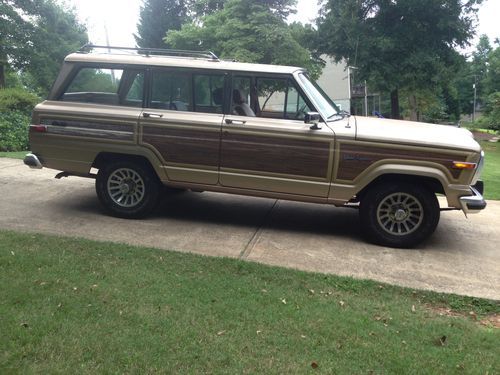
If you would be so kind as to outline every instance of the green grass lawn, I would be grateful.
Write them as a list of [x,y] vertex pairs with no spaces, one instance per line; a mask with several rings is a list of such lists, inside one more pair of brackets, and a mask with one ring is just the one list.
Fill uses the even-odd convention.
[[24,158],[29,151],[21,151],[17,152],[0,152],[0,157],[5,157],[17,159],[24,159]]
[[[443,374],[464,373],[491,374],[500,372],[500,329],[479,323],[484,316],[500,312],[499,303],[472,298],[418,291],[347,278],[308,273],[227,259],[205,257],[115,244],[0,231],[0,373],[75,373],[304,373],[310,371],[321,373],[430,373]],[[438,312],[448,309],[449,313],[441,316]]]
[[482,174],[482,178],[485,183],[485,198],[488,199],[500,200],[500,142],[493,143],[489,142],[482,142],[481,145],[485,153],[485,166]]

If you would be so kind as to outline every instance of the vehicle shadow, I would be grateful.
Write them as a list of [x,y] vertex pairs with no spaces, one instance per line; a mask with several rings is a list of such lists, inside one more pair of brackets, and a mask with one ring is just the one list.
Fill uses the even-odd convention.
[[221,225],[246,226],[276,230],[303,232],[312,234],[353,237],[360,237],[358,212],[354,209],[338,208],[328,205],[287,201],[263,198],[247,197],[227,194],[207,193],[184,192],[169,195],[164,198],[159,208],[152,217],[156,219],[163,218],[192,221],[216,223]]

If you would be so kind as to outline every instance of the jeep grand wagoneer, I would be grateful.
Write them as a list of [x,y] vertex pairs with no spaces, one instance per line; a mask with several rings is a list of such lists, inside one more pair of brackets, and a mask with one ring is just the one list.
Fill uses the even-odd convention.
[[31,167],[46,167],[62,171],[59,176],[75,175],[96,178],[96,189],[99,200],[112,215],[128,218],[143,217],[156,207],[164,185],[177,188],[230,193],[357,207],[365,233],[375,242],[386,246],[407,247],[416,245],[434,232],[440,218],[440,207],[435,194],[445,194],[449,207],[469,213],[477,212],[486,206],[478,180],[483,162],[483,152],[467,130],[445,126],[352,116],[340,110],[310,78],[305,70],[297,67],[250,64],[219,60],[213,53],[86,46],[79,51],[67,56],[47,100],[35,107],[30,131],[31,152],[24,161]]

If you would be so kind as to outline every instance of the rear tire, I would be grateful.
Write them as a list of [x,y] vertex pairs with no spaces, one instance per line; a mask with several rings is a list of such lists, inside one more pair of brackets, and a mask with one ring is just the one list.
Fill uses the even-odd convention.
[[157,206],[160,196],[160,183],[154,171],[148,166],[143,163],[132,161],[114,161],[100,168],[96,179],[96,193],[101,203],[110,214],[117,217],[132,219],[141,218],[147,215]]
[[400,248],[410,248],[417,245],[432,235],[438,224],[440,217],[440,210],[439,203],[434,193],[425,187],[412,185],[405,183],[396,182],[376,185],[369,190],[363,198],[360,204],[360,217],[363,229],[369,240],[379,245]]

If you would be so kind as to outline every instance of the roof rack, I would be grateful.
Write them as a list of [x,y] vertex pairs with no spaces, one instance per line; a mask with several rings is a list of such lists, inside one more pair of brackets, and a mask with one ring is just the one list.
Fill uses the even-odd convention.
[[108,46],[103,46],[90,44],[86,44],[77,51],[79,53],[89,53],[96,49],[106,49],[110,54],[112,50],[116,51],[133,52],[144,55],[149,56],[151,55],[160,56],[189,57],[194,58],[200,58],[212,60],[219,61],[219,59],[213,52],[209,51],[196,51],[182,50],[170,49],[148,48],[143,48]]

